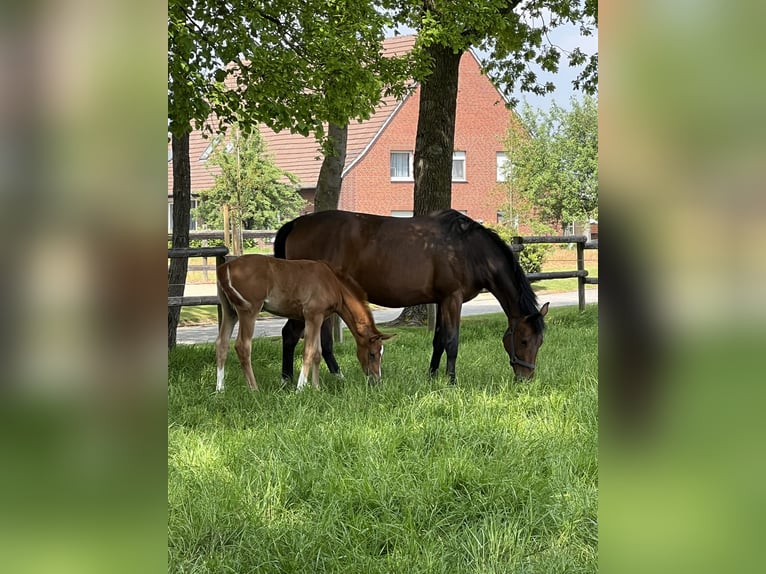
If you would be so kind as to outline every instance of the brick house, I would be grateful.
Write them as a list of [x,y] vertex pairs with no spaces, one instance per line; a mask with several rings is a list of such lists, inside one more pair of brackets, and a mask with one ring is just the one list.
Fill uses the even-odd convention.
[[[347,151],[339,209],[396,216],[410,216],[413,208],[413,186],[412,159],[414,154],[419,102],[419,87],[399,101],[389,97],[383,99],[370,119],[361,123],[353,122],[349,125]],[[470,50],[462,57],[460,65],[453,164],[452,207],[481,222],[494,224],[498,219],[498,211],[508,198],[503,184],[504,174],[502,168],[506,161],[503,140],[513,116],[501,94],[481,72],[478,59]],[[262,125],[261,132],[279,167],[296,175],[300,181],[300,193],[308,202],[307,212],[312,210],[314,193],[322,159],[315,139],[286,132],[276,133]],[[212,139],[204,139],[198,131],[190,135],[190,149],[192,194],[212,186],[214,177],[204,162],[211,149]],[[415,36],[400,36],[384,40],[384,53],[395,55],[412,48]],[[172,184],[172,167],[169,150],[168,169],[168,225],[171,226]]]

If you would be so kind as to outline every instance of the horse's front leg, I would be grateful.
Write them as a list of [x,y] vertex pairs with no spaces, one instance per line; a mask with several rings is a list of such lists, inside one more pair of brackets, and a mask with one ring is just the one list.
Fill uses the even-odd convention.
[[291,319],[288,319],[282,330],[282,380],[288,382],[293,380],[294,366],[294,357],[295,349],[304,331],[305,325],[303,321]]
[[330,372],[340,378],[343,378],[343,376],[333,352],[333,346],[332,323],[334,319],[334,315],[324,320],[321,326],[321,354]]
[[216,391],[221,393],[224,389],[224,370],[229,348],[230,340],[234,327],[238,320],[238,316],[227,303],[222,306],[222,320],[215,346],[216,346],[217,379],[216,384]]
[[441,305],[442,339],[447,358],[446,367],[446,372],[452,385],[456,384],[456,360],[458,352],[460,319],[462,304],[462,296],[456,293]]
[[436,320],[433,340],[432,344],[433,348],[432,356],[429,368],[429,375],[433,377],[437,376],[442,354],[443,354],[445,348],[442,336],[443,335],[441,315],[441,305],[437,306]]

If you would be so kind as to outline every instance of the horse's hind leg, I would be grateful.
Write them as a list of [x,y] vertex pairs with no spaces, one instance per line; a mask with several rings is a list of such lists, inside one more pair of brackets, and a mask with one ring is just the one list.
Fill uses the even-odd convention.
[[295,349],[305,329],[305,325],[303,321],[291,319],[288,319],[282,330],[282,379],[285,381],[292,381],[293,377],[293,369]]
[[260,305],[249,310],[240,313],[240,324],[238,336],[235,344],[235,348],[247,382],[249,387],[253,390],[258,390],[258,388],[252,368],[251,359],[252,341],[254,330],[255,322],[260,309]]
[[329,371],[340,378],[343,378],[343,376],[333,352],[333,345],[332,324],[334,319],[334,315],[324,320],[321,326],[321,353],[327,366]]
[[231,335],[237,322],[237,316],[233,309],[224,304],[222,307],[222,319],[221,324],[216,342],[216,352],[217,374],[216,391],[220,392],[224,390],[224,369],[229,347]]

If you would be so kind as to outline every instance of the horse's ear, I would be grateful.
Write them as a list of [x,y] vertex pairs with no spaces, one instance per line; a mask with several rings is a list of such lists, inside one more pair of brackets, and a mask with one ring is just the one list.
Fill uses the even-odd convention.
[[380,339],[381,340],[387,340],[392,338],[396,336],[396,333],[379,333],[371,338],[372,341]]
[[547,314],[549,306],[549,302],[547,302],[540,308],[539,313],[542,317],[543,317]]

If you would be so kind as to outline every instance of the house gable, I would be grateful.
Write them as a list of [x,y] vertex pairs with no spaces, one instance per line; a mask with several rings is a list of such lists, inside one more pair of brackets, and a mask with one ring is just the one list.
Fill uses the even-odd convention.
[[[502,96],[489,79],[481,73],[480,63],[471,51],[461,58],[459,76],[454,150],[465,153],[465,181],[454,181],[452,187],[452,207],[465,213],[475,219],[488,223],[496,222],[498,209],[505,202],[507,192],[502,184],[497,182],[497,153],[504,150],[504,139],[513,115]],[[391,152],[408,151],[414,154],[419,102],[419,87],[412,96],[404,100],[383,130],[372,142],[366,154],[345,173],[340,203],[340,209],[388,215],[412,212],[414,181],[392,181],[390,172]]]

